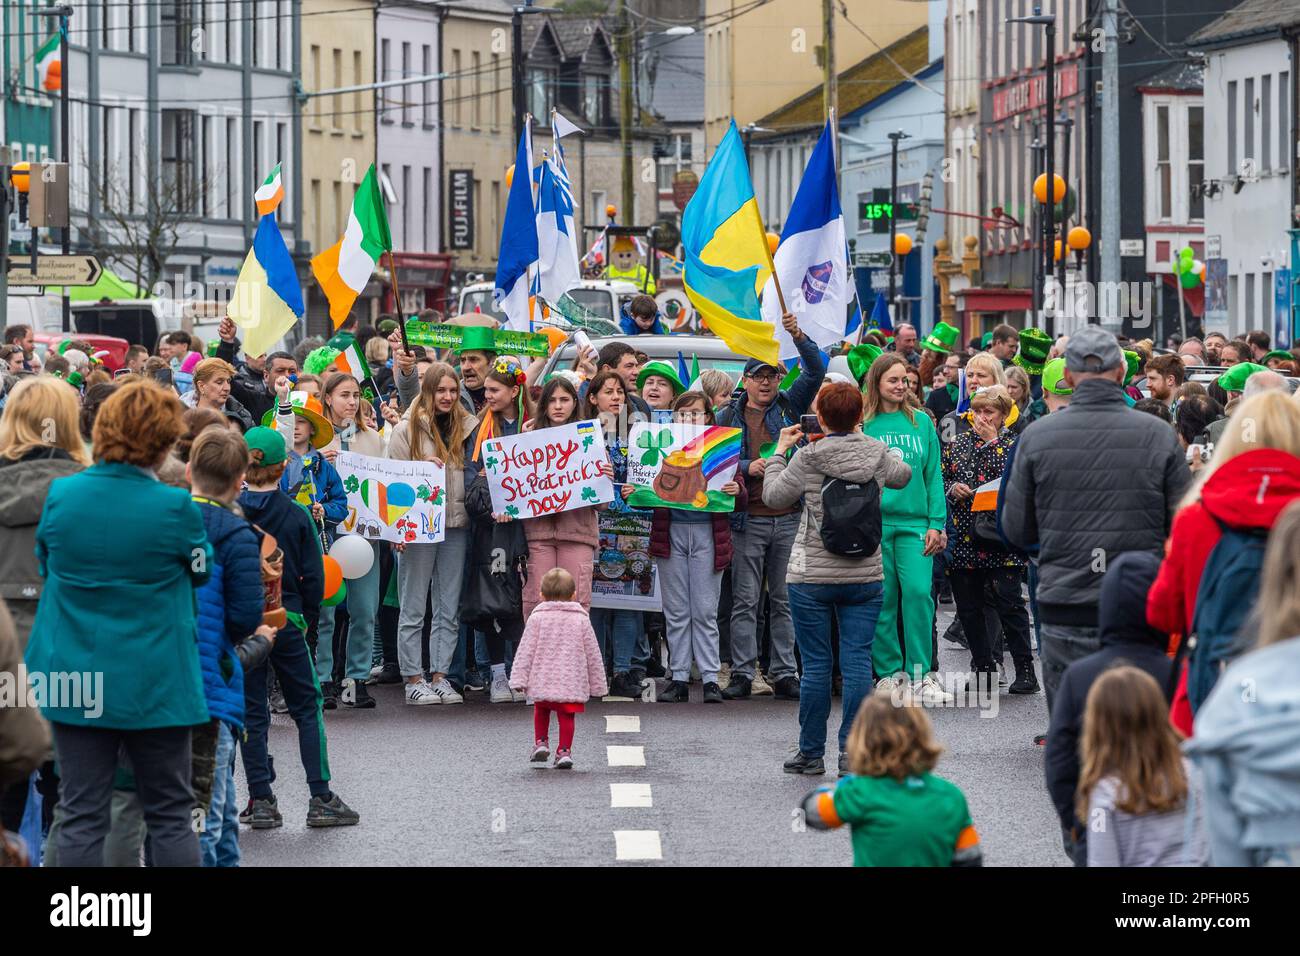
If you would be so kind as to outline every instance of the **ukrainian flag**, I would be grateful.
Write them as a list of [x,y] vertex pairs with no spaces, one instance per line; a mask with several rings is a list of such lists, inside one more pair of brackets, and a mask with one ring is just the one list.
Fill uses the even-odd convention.
[[733,120],[709,163],[695,193],[682,214],[682,241],[685,265],[683,275],[685,291],[707,327],[736,353],[754,357],[776,366],[779,349],[773,324],[762,321],[759,294],[773,270],[770,252],[756,201],[740,136]]

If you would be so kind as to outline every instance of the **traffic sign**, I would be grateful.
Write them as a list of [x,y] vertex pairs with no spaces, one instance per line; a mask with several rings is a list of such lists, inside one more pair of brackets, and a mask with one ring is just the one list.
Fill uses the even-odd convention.
[[97,282],[103,271],[101,263],[94,255],[42,255],[37,258],[36,273],[31,273],[31,259],[9,258],[8,282],[14,284],[52,286],[91,286]]
[[855,254],[854,261],[855,265],[861,267],[888,268],[892,265],[893,258],[891,253],[887,252],[860,252]]

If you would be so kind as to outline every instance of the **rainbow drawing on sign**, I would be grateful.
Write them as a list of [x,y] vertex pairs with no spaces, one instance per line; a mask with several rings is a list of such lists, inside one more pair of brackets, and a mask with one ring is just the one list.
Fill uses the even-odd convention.
[[705,478],[711,478],[729,468],[733,468],[739,463],[741,448],[741,435],[738,429],[713,426],[684,445],[681,449],[681,453],[690,457],[699,457],[702,461],[702,471]]
[[385,524],[392,526],[413,507],[416,501],[416,493],[414,488],[408,484],[398,482],[385,484],[375,479],[367,479],[361,483],[361,497],[366,506],[375,512]]

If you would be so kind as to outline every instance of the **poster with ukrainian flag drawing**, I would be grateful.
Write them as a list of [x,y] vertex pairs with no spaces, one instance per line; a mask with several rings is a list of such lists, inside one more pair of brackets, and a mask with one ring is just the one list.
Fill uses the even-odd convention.
[[386,459],[340,451],[334,462],[347,495],[347,515],[339,527],[341,531],[360,535],[370,540],[409,544],[442,542],[445,536],[445,468],[435,463]]
[[627,500],[628,506],[639,509],[668,508],[719,513],[732,512],[735,507],[735,497],[722,491],[723,486],[734,480],[741,453],[741,430],[737,428],[673,423],[669,424],[637,423],[629,434],[628,469],[627,480],[635,489]]

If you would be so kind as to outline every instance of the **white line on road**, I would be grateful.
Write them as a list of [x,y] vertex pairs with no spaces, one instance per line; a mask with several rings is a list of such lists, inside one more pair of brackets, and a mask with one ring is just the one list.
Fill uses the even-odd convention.
[[610,783],[610,808],[626,808],[653,807],[651,788],[650,783]]
[[607,746],[607,762],[610,767],[642,767],[646,765],[643,746],[612,746]]
[[605,718],[606,722],[606,733],[640,733],[640,716],[607,715]]
[[646,860],[662,860],[662,852],[659,832],[655,830],[615,830],[614,834],[616,845],[616,860],[623,861]]

